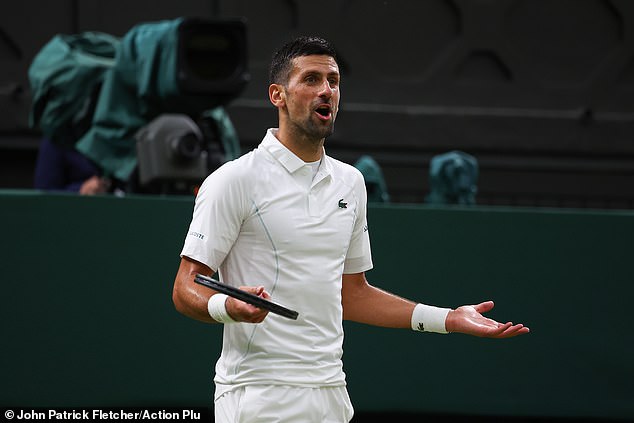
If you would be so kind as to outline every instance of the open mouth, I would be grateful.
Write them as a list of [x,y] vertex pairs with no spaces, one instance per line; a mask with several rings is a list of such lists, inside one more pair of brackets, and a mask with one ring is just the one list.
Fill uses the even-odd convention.
[[321,105],[315,109],[316,113],[323,118],[329,118],[331,115],[331,111],[332,113],[331,107],[327,104],[323,104]]

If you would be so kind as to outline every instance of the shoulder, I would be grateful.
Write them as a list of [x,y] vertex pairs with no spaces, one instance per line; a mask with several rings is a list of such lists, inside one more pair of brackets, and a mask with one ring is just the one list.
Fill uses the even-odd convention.
[[197,197],[197,201],[209,200],[216,199],[225,201],[231,199],[235,201],[244,196],[248,196],[251,188],[256,180],[257,174],[253,165],[253,152],[250,152],[238,158],[225,163],[213,172],[207,176],[200,186]]
[[248,180],[256,175],[254,163],[255,157],[255,151],[252,151],[238,158],[225,163],[206,177],[202,185],[207,185],[213,183],[238,184]]

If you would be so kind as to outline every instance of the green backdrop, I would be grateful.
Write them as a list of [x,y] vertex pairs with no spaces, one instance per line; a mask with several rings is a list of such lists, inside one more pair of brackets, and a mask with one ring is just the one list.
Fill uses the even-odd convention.
[[[634,234],[634,212],[491,208],[435,208],[427,206],[375,205],[368,210],[375,269],[368,273],[368,280],[382,288],[426,303],[453,307],[493,299],[498,306],[489,314],[496,320],[522,322],[531,327],[531,335],[505,340],[489,340],[457,335],[425,334],[346,323],[344,362],[351,396],[357,412],[399,412],[522,416],[634,418],[634,339],[630,306],[634,296],[632,258]],[[171,302],[171,289],[192,207],[191,198],[157,197],[88,197],[8,191],[0,193],[2,358],[0,366],[0,406],[41,407],[209,406],[211,401],[213,366],[221,345],[221,327],[202,324],[177,314]]]

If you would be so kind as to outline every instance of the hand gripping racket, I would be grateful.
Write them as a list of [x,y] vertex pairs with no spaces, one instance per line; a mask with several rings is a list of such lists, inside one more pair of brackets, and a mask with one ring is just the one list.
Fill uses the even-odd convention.
[[298,312],[287,308],[281,305],[265,299],[245,291],[223,283],[206,275],[197,274],[194,279],[196,283],[212,289],[260,308],[268,310],[271,312],[296,321],[298,317]]

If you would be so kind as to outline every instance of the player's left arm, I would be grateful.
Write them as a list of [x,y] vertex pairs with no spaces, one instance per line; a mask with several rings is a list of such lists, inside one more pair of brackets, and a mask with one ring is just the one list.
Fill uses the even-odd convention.
[[377,326],[400,328],[410,328],[411,317],[416,303],[382,290],[369,284],[364,272],[351,274],[344,274],[342,278],[342,295],[343,315],[344,319]]
[[[416,305],[413,301],[400,297],[375,287],[368,283],[364,273],[344,274],[342,280],[342,295],[343,315],[344,319],[377,326],[400,328],[411,328],[412,314]],[[529,332],[529,328],[522,324],[502,323],[485,317],[481,314],[489,311],[495,306],[491,300],[475,305],[464,305],[448,312],[445,322],[447,332],[457,332],[481,337],[504,338],[515,336]]]

